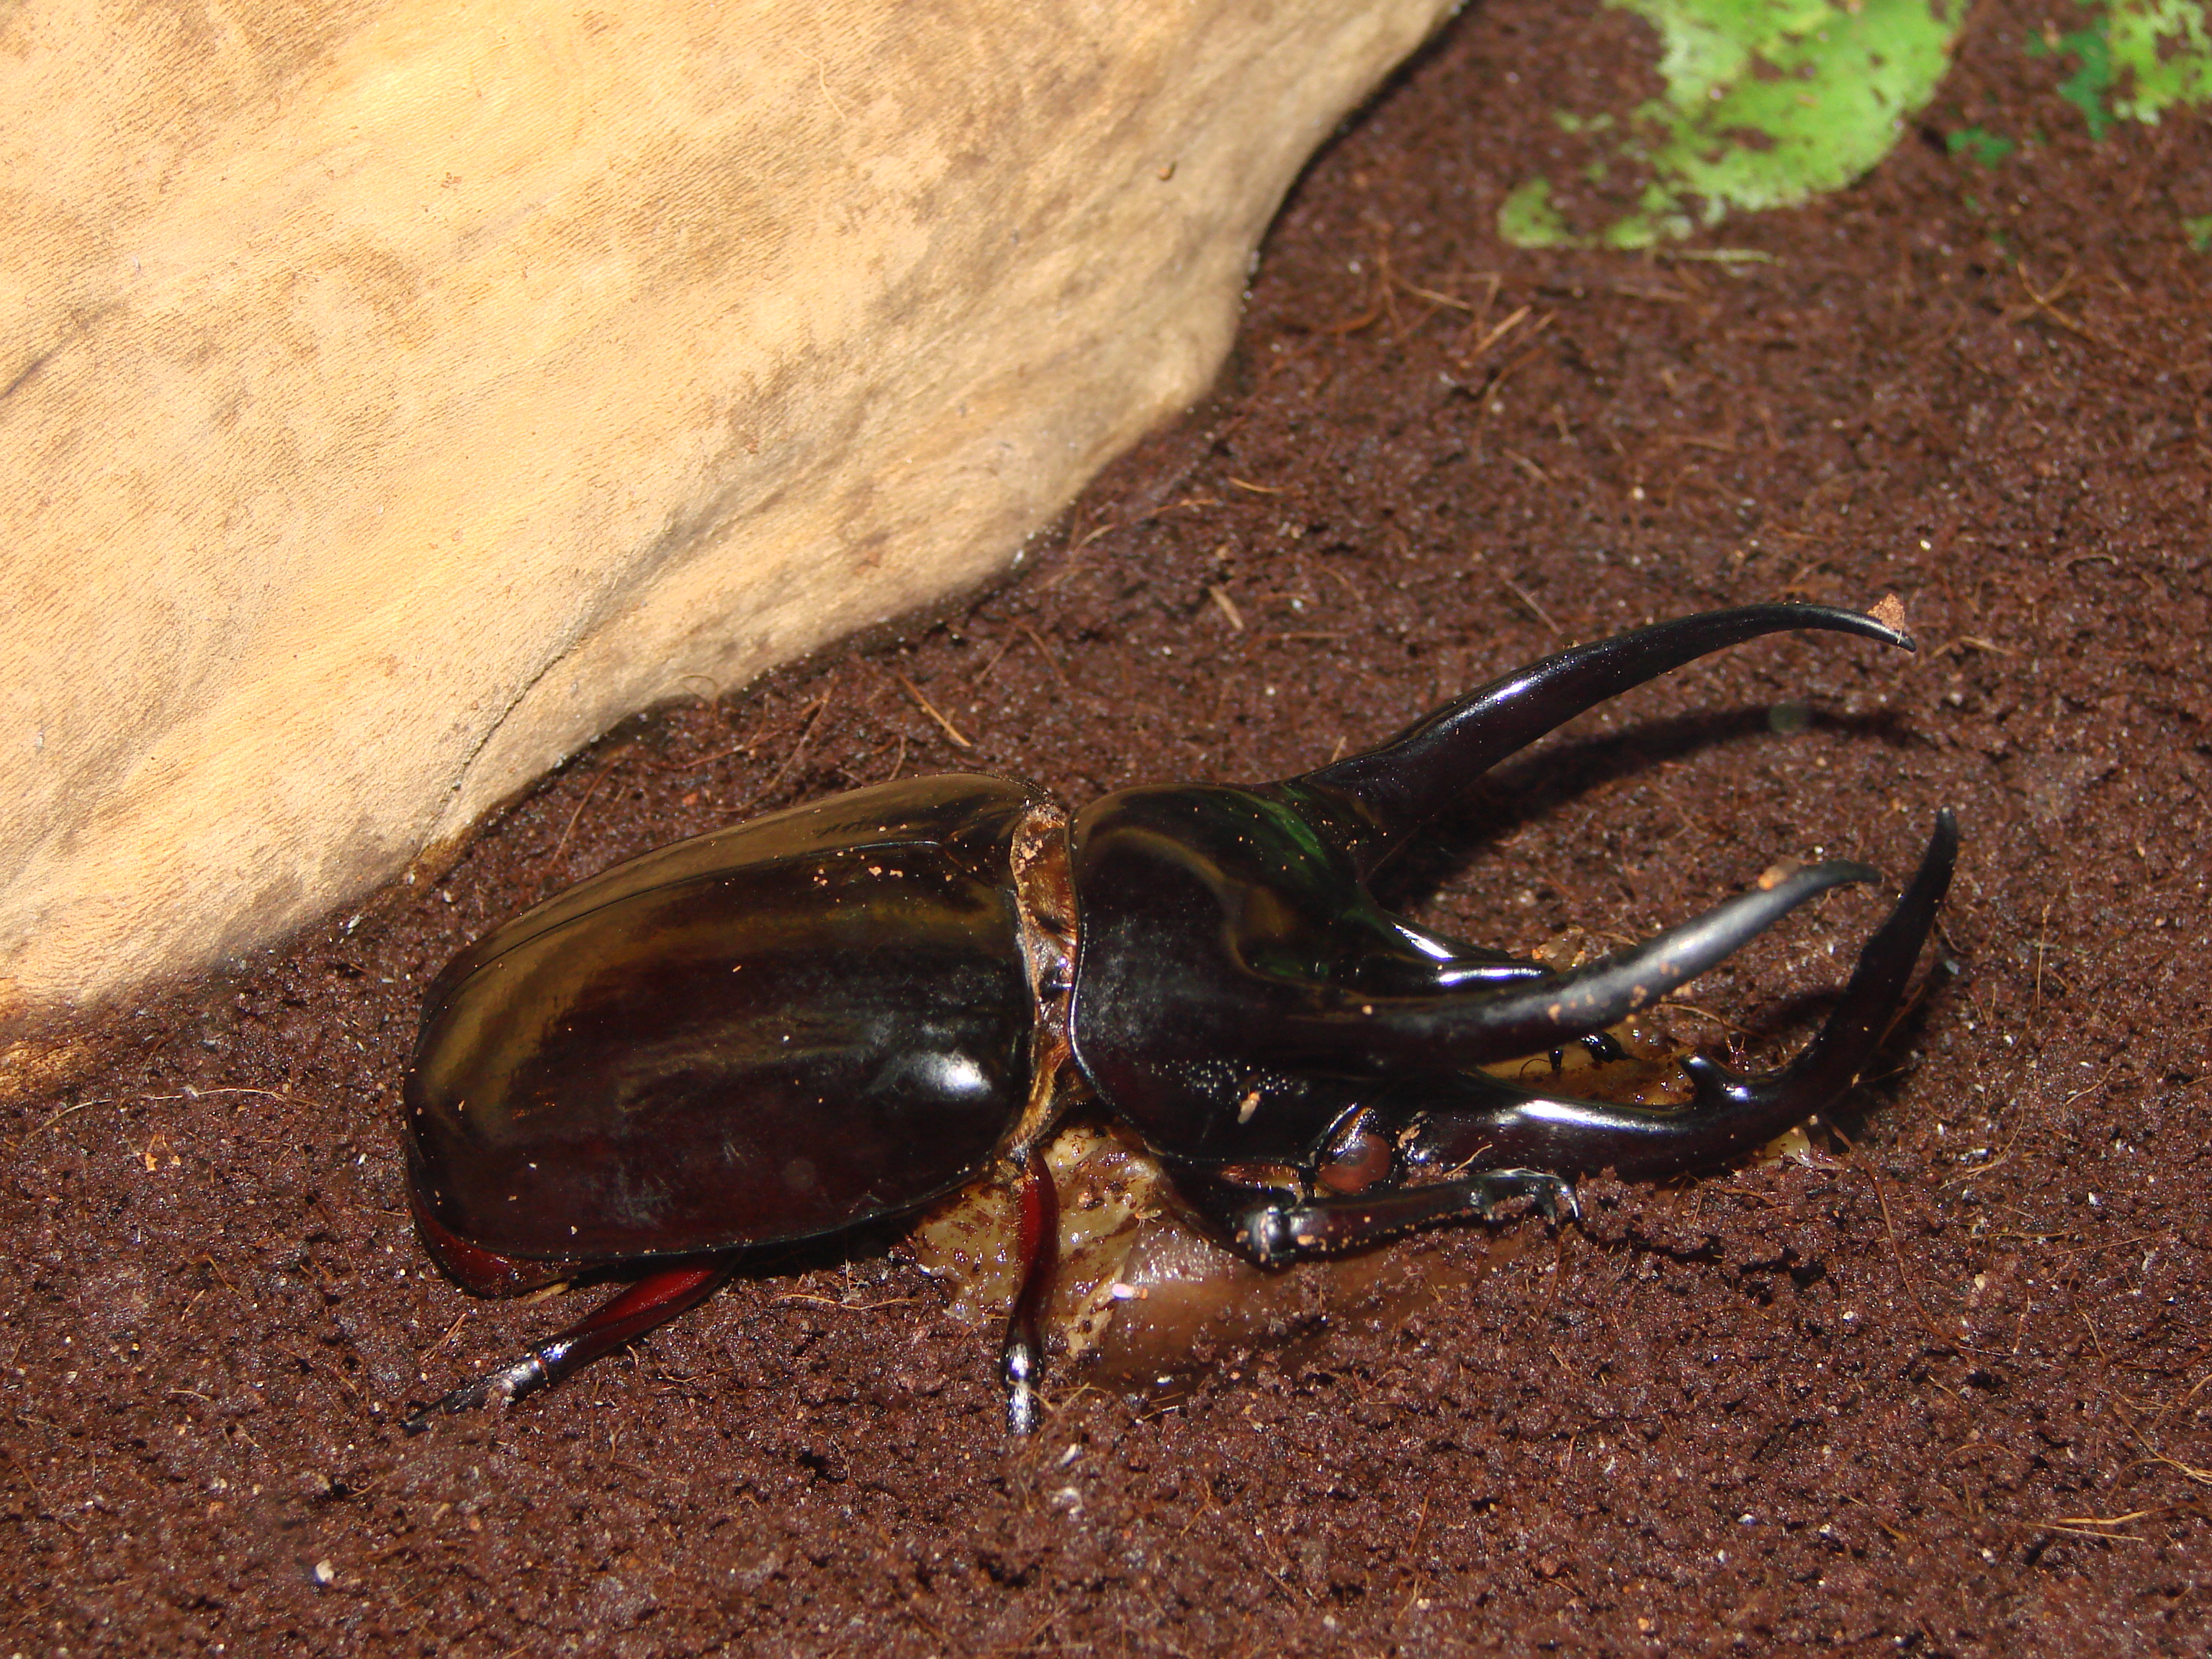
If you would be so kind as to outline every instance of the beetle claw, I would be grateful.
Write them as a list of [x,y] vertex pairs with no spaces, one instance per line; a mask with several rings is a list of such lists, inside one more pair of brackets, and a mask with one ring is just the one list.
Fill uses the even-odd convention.
[[417,1410],[402,1425],[409,1433],[420,1432],[432,1413],[452,1413],[519,1401],[704,1300],[728,1277],[731,1264],[724,1258],[681,1263],[647,1275],[557,1334],[531,1347],[519,1358],[450,1392],[432,1406]]
[[1579,1221],[1581,1214],[1578,1196],[1572,1184],[1563,1177],[1548,1174],[1541,1178],[1548,1183],[1530,1194],[1539,1212],[1547,1220],[1555,1225],[1569,1221]]

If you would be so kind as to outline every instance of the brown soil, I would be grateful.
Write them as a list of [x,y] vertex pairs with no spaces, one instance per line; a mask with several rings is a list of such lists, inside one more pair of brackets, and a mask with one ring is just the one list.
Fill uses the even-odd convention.
[[[73,1076],[9,1108],[0,1299],[0,1653],[196,1653],[1611,1652],[2203,1653],[2212,1638],[2212,1036],[2208,1036],[2208,277],[2179,219],[2212,212],[2212,124],[2198,115],[2089,138],[2054,89],[2067,65],[2019,51],[2042,11],[1984,5],[1939,103],[1872,179],[1810,209],[1728,223],[1711,240],[1770,261],[1512,251],[1492,230],[1498,200],[1540,155],[1576,159],[1545,109],[1649,80],[1650,48],[1620,12],[1503,0],[1462,20],[1310,168],[1269,243],[1237,361],[1214,405],[1114,469],[1013,585],[937,623],[627,726],[492,825],[444,880],[394,889],[273,955],[108,1020]],[[845,1261],[775,1263],[558,1394],[407,1440],[397,1412],[555,1324],[556,1307],[470,1301],[428,1267],[403,1210],[393,1100],[424,976],[490,921],[613,859],[762,808],[917,770],[982,767],[1041,780],[1076,800],[1137,779],[1267,777],[1309,766],[1509,665],[1646,618],[1784,594],[1863,604],[1895,592],[1924,646],[1917,659],[1835,639],[1762,641],[1624,700],[1489,784],[1393,896],[1465,935],[1526,950],[1570,929],[1637,935],[1738,889],[1775,858],[1842,853],[1906,870],[1938,805],[1958,808],[1968,838],[1935,987],[1890,1074],[1859,1093],[1822,1157],[1655,1188],[1592,1182],[1581,1227],[1456,1231],[1398,1248],[1433,1281],[1412,1315],[1333,1324],[1215,1368],[1167,1407],[1066,1378],[1034,1444],[1004,1439],[989,1337],[949,1317],[947,1291],[867,1239]],[[1691,994],[1774,1046],[1801,1030],[1881,902],[1849,896],[1794,921]],[[2045,137],[1991,169],[1944,152],[1942,134],[1972,124]]]

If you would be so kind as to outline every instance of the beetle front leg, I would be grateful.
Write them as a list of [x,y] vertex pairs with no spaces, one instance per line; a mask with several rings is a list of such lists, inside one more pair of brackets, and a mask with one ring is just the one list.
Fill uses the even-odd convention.
[[1276,1269],[1297,1261],[1349,1253],[1428,1226],[1490,1218],[1505,1203],[1527,1199],[1547,1219],[1556,1222],[1579,1215],[1572,1185],[1556,1174],[1528,1168],[1478,1171],[1414,1187],[1380,1187],[1358,1194],[1327,1194],[1305,1198],[1288,1190],[1257,1188],[1208,1175],[1181,1175],[1176,1186],[1223,1240],[1260,1267]]
[[530,1348],[520,1358],[415,1410],[402,1423],[404,1431],[421,1433],[434,1413],[460,1412],[521,1399],[562,1378],[618,1346],[641,1335],[703,1301],[729,1277],[732,1264],[725,1257],[670,1267],[641,1279],[555,1336]]

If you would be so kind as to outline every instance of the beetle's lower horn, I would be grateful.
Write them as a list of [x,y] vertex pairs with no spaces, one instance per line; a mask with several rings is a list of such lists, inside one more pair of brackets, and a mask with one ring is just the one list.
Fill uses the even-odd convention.
[[1434,712],[1380,745],[1302,775],[1291,786],[1316,787],[1353,798],[1373,826],[1351,831],[1347,851],[1362,873],[1375,868],[1410,835],[1452,803],[1480,773],[1597,704],[1703,656],[1764,635],[1804,629],[1849,633],[1913,651],[1910,637],[1869,616],[1835,607],[1808,604],[1770,604],[1705,613],[1650,626],[1562,652],[1504,676]]
[[1763,877],[1754,888],[1633,947],[1571,971],[1505,988],[1384,998],[1346,997],[1291,1034],[1316,1048],[1382,1060],[1391,1072],[1457,1069],[1488,1064],[1547,1049],[1625,1019],[1711,968],[1796,908],[1838,884],[1876,880],[1878,872],[1863,863],[1830,860]]
[[1960,839],[1954,815],[1947,808],[1938,814],[1931,838],[1915,877],[1888,919],[1865,945],[1844,995],[1811,1043],[1782,1070],[1757,1079],[1741,1079],[1698,1055],[1684,1060],[1696,1087],[1695,1108],[1705,1115],[1741,1115],[1761,1123],[1795,1124],[1820,1109],[1855,1084],[1899,1017],[1912,969],[1952,878]]
[[1826,1109],[1859,1079],[1898,1018],[1913,968],[1951,879],[1959,841],[1955,820],[1948,811],[1941,813],[1917,872],[1890,916],[1866,944],[1844,994],[1812,1042],[1790,1065],[1761,1078],[1744,1079],[1700,1056],[1681,1062],[1694,1081],[1695,1098],[1684,1109],[1662,1110],[1548,1096],[1476,1072],[1416,1091],[1422,1127],[1407,1156],[1416,1167],[1454,1171],[1468,1161],[1526,1163],[1576,1176],[1610,1166],[1627,1179],[1668,1176],[1741,1154]]

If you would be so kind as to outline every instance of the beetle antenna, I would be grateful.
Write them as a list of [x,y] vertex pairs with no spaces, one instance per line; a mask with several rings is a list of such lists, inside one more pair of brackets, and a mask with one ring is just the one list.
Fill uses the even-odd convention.
[[1287,781],[1295,793],[1318,788],[1351,798],[1363,811],[1356,825],[1331,812],[1324,832],[1339,841],[1363,877],[1384,861],[1408,836],[1447,807],[1484,771],[1591,708],[1698,658],[1769,633],[1804,629],[1851,633],[1911,652],[1911,638],[1873,617],[1837,607],[1809,604],[1768,604],[1705,613],[1659,623],[1566,650],[1504,676],[1425,716],[1382,744]]

